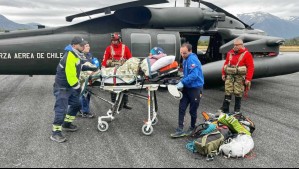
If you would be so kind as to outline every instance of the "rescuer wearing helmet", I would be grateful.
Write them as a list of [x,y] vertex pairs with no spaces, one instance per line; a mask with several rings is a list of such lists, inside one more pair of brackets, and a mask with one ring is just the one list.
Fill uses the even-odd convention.
[[[123,44],[121,40],[121,35],[118,33],[116,32],[111,34],[111,45],[108,46],[105,51],[102,63],[102,68],[109,67],[119,66],[121,65],[127,60],[133,57],[132,56],[130,49],[127,46]],[[124,94],[123,98],[124,102],[123,108],[127,109],[131,109],[133,108],[128,105],[128,95]],[[111,98],[112,102],[115,102],[116,98],[116,94],[115,93],[111,93]]]

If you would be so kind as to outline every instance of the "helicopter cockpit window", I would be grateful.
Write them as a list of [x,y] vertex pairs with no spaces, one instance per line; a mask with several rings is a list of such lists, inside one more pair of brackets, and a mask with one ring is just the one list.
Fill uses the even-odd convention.
[[164,49],[168,55],[175,55],[176,57],[176,39],[175,35],[171,34],[158,34],[157,36],[158,46]]
[[[202,64],[205,64],[211,62],[211,59],[207,53],[209,51],[207,51],[209,47],[211,39],[211,37],[209,36],[201,36],[199,40],[198,39],[197,50],[197,55]],[[217,47],[217,46],[212,43],[210,44],[214,47],[212,48]],[[212,50],[215,51],[217,50]],[[214,39],[213,37],[212,39]]]
[[199,40],[198,39],[198,44],[197,53],[198,55],[202,55],[206,53],[210,42],[210,36],[201,36]]
[[147,57],[149,52],[151,48],[151,36],[148,34],[136,33],[132,33],[131,36],[131,48],[132,56],[134,57],[138,57],[142,58]]

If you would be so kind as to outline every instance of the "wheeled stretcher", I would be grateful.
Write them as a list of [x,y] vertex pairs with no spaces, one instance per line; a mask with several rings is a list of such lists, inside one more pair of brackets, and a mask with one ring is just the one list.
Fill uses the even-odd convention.
[[[158,106],[157,101],[156,92],[161,85],[166,86],[168,82],[172,83],[176,83],[173,78],[178,74],[178,68],[168,70],[164,72],[153,72],[150,78],[134,74],[112,75],[104,76],[100,73],[95,74],[85,81],[82,94],[88,92],[92,95],[110,104],[111,108],[107,111],[107,115],[98,117],[98,124],[97,126],[98,130],[103,132],[108,130],[109,126],[107,120],[113,121],[115,119],[115,115],[120,113],[120,110],[122,106],[122,101],[124,94],[134,96],[143,99],[147,100],[148,109],[147,112],[147,119],[142,127],[143,134],[147,135],[151,135],[153,132],[153,127],[158,121],[157,114],[158,110]],[[96,94],[95,90],[106,91],[116,93],[116,99],[114,103]],[[126,81],[121,77],[127,77],[129,76],[133,77],[129,84],[127,79]],[[146,96],[136,92],[142,90],[147,90],[147,94]]]

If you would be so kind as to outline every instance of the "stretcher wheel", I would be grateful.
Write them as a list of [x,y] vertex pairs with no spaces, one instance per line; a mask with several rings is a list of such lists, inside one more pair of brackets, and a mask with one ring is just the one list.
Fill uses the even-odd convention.
[[152,125],[156,125],[158,122],[158,118],[157,117],[152,121]]
[[107,131],[109,127],[108,123],[106,121],[102,121],[102,123],[98,123],[98,130],[102,132]]
[[146,130],[147,126],[148,125],[143,125],[142,130],[143,134],[147,135],[151,135],[153,132],[153,128],[151,125],[148,130]]

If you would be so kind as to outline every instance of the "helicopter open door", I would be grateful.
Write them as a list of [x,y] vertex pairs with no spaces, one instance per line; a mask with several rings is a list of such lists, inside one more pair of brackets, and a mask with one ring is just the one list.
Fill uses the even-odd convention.
[[167,31],[160,29],[122,29],[121,32],[123,41],[131,50],[133,57],[144,58],[148,56],[150,51],[152,48],[157,46],[163,48],[168,55],[172,55],[176,56],[176,60],[179,61],[180,57],[180,48],[181,42],[179,32],[173,31]]
[[[223,43],[223,41],[220,35],[216,33],[210,33],[202,34],[198,32],[180,32],[181,39],[181,43],[187,42],[191,44],[193,53],[196,53],[199,59],[203,65],[211,62],[221,60],[223,59],[223,55],[221,54],[219,49]],[[201,41],[208,41],[207,48],[205,51],[202,51],[198,49],[199,43]]]

